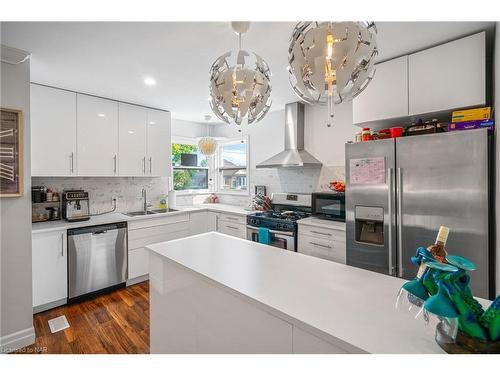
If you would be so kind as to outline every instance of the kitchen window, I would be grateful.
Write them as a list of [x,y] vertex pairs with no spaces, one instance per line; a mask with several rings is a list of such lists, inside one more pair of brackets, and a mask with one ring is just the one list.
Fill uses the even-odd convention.
[[199,191],[208,189],[209,175],[208,162],[207,157],[199,152],[195,139],[191,141],[184,141],[181,143],[172,143],[172,155],[173,177],[174,190],[187,192],[193,190]]
[[218,192],[248,193],[248,139],[219,141],[218,154]]

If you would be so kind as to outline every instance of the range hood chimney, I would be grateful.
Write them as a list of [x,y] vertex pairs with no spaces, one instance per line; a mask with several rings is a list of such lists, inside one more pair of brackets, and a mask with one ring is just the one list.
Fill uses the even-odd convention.
[[285,150],[257,165],[256,168],[270,168],[293,167],[321,167],[322,163],[307,152],[304,148],[304,131],[305,107],[303,103],[297,102],[286,104],[285,109]]

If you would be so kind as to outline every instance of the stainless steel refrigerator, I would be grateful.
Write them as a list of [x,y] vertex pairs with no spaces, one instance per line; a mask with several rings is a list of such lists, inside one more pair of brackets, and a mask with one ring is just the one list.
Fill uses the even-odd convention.
[[427,246],[434,243],[439,227],[443,225],[451,228],[446,247],[448,252],[466,257],[477,265],[477,270],[472,273],[471,287],[477,297],[494,298],[494,262],[490,227],[492,223],[490,197],[490,137],[486,129],[479,129],[399,138],[351,144],[346,144],[346,218],[347,264],[385,274],[410,279],[416,275],[417,267],[411,263],[410,258],[419,246]]

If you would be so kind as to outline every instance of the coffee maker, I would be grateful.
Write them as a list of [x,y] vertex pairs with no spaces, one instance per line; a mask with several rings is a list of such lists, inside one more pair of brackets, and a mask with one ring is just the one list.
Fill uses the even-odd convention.
[[89,199],[89,195],[87,191],[81,190],[64,190],[62,196],[62,210],[63,218],[70,222],[90,220]]

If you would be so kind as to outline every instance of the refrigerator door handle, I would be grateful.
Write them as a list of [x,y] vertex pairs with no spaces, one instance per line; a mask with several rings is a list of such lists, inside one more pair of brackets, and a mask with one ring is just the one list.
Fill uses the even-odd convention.
[[388,226],[388,274],[394,277],[393,252],[393,214],[394,216],[393,209],[393,191],[394,187],[393,178],[393,168],[387,168],[388,184],[388,219],[389,217]]
[[403,214],[402,210],[403,200],[403,185],[402,168],[397,168],[397,225],[398,229],[397,232],[398,240],[397,263],[397,273],[398,277],[403,277],[403,258],[402,260],[403,252]]

